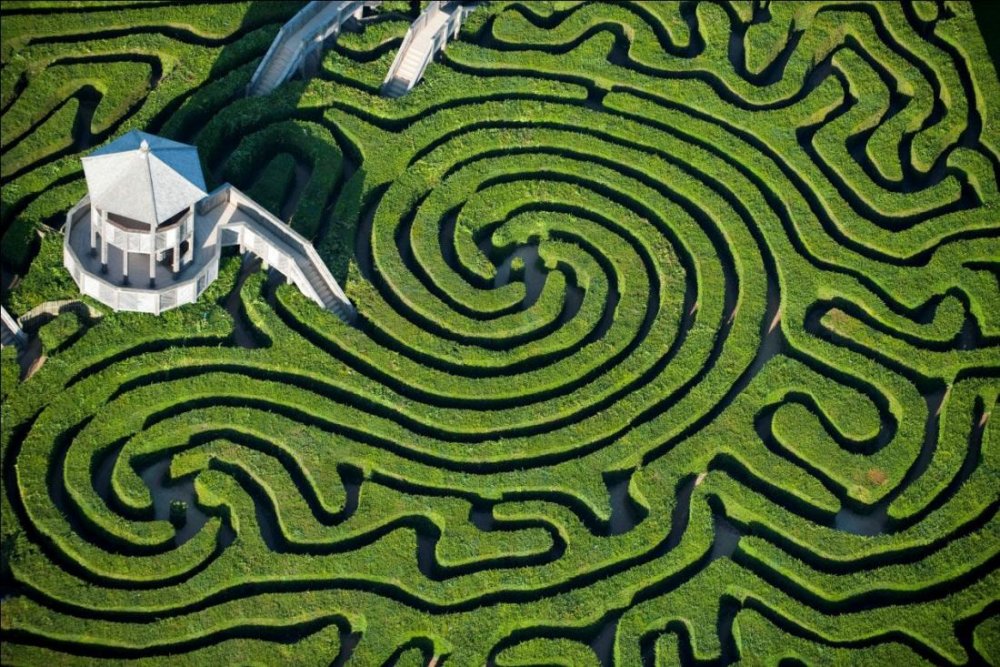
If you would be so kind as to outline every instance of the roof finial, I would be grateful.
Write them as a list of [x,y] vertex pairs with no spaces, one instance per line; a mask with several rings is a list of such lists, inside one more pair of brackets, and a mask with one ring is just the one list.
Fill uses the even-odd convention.
[[143,139],[141,142],[139,149],[142,153],[148,153],[150,148],[147,140]]

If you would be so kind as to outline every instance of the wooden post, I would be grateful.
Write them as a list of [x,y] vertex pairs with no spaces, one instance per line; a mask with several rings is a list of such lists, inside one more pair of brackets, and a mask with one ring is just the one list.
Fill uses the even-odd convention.
[[[188,263],[193,260],[194,246],[196,239],[195,233],[196,231],[196,209],[193,203],[189,208],[189,214],[190,234],[188,238],[188,248],[182,262],[184,264]],[[182,241],[178,241],[179,245]]]

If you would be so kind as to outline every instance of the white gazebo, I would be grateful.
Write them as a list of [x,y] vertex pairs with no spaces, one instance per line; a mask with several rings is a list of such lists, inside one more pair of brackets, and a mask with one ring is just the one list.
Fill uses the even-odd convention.
[[147,256],[149,286],[156,286],[156,261],[169,260],[175,276],[191,260],[194,244],[194,205],[206,196],[206,187],[196,148],[139,131],[132,131],[82,159],[90,200],[92,224],[90,231],[91,252],[95,252],[99,236],[102,271],[107,272],[109,245],[124,253],[122,266],[125,283],[129,282],[130,253]]
[[158,313],[196,301],[217,276],[223,246],[232,246],[256,254],[318,304],[350,322],[355,309],[310,242],[236,188],[226,183],[208,195],[196,147],[134,130],[82,158],[88,194],[69,210],[64,228],[64,265],[84,294],[118,310]]

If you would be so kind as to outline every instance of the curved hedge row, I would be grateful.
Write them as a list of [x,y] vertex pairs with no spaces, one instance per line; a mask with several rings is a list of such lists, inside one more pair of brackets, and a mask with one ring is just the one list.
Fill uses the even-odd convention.
[[[414,13],[411,3],[386,3],[328,50],[314,79],[288,82],[266,98],[243,98],[242,89],[292,3],[64,7],[16,2],[3,34],[3,258],[11,269],[23,264],[34,228],[58,219],[82,190],[77,153],[135,126],[198,144],[210,180],[232,180],[313,240],[358,309],[350,327],[253,263],[230,256],[204,299],[158,318],[113,313],[91,323],[59,317],[40,331],[48,358],[31,378],[16,382],[16,361],[5,351],[2,413],[3,663],[61,662],[530,665],[721,663],[980,664],[998,661],[1000,432],[990,416],[1000,398],[1000,257],[998,82],[969,6],[956,3],[514,3],[481,6],[411,94],[394,101],[377,96],[382,78]],[[17,312],[73,294],[51,233],[7,302]]]

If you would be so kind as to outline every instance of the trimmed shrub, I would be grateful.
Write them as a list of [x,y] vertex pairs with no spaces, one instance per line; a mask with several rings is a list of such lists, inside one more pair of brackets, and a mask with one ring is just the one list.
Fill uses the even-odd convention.
[[[72,97],[81,85],[106,86],[91,129],[108,137],[138,126],[197,143],[210,179],[236,183],[312,240],[357,307],[357,323],[348,325],[294,288],[229,256],[202,301],[155,317],[111,312],[79,332],[61,315],[40,334],[54,355],[25,383],[6,349],[0,427],[5,600],[0,615],[3,663],[122,661],[500,665],[725,663],[988,664],[995,661],[1000,434],[994,414],[998,401],[998,83],[970,8],[963,3],[612,3],[484,2],[404,98],[382,98],[378,90],[419,3],[385,3],[328,49],[314,78],[286,82],[264,98],[242,93],[278,28],[302,3],[240,3],[222,6],[14,4],[2,36],[5,175],[2,218],[8,236],[59,222],[84,190],[69,139],[79,123]],[[15,313],[76,293],[62,267],[59,236],[47,234],[30,269],[7,299]],[[4,239],[4,259],[31,254]]]
[[65,312],[58,315],[51,321],[39,327],[38,335],[42,345],[43,353],[50,354],[57,352],[66,345],[80,332],[82,325],[77,315],[73,312]]

